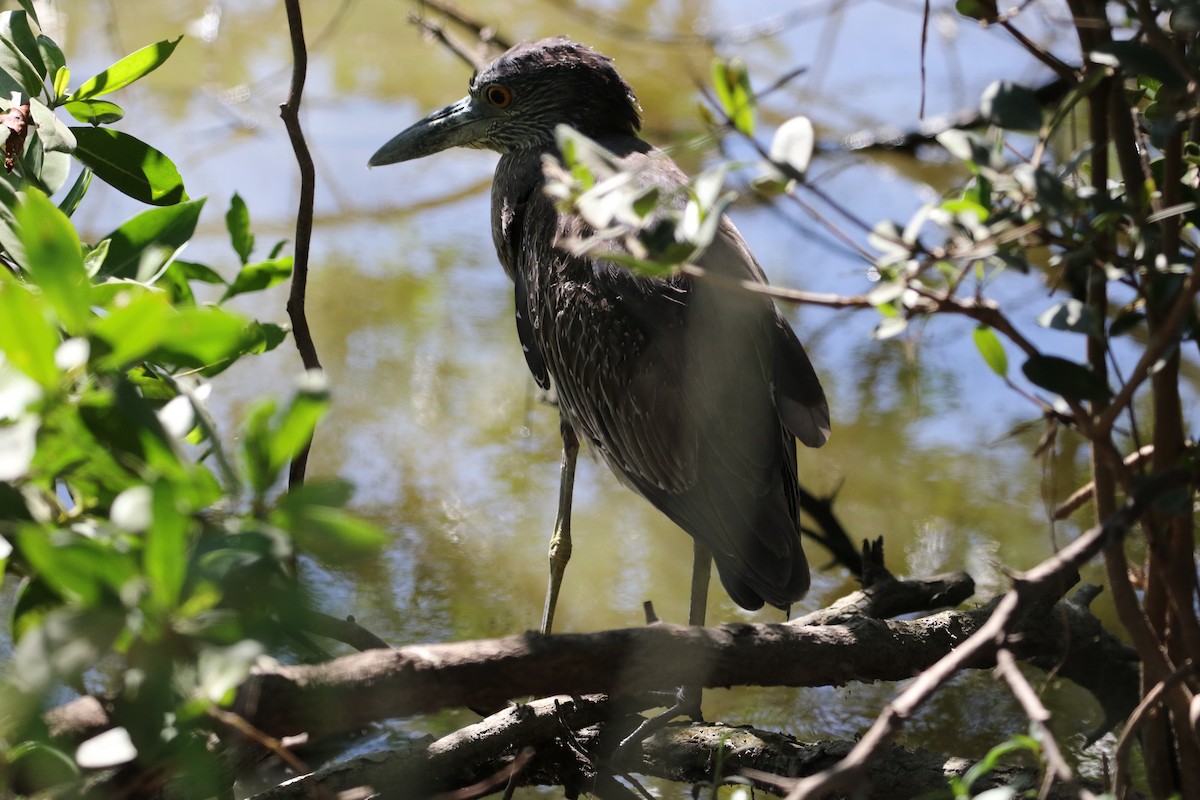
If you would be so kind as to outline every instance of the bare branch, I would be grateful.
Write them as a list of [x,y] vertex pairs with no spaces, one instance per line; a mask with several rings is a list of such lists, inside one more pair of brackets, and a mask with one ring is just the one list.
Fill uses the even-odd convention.
[[[293,337],[306,370],[320,369],[321,365],[308,323],[305,308],[305,298],[313,223],[313,213],[316,177],[314,164],[301,127],[299,113],[307,71],[307,55],[299,0],[285,0],[293,58],[293,67],[290,88],[287,100],[281,107],[280,112],[290,139],[300,172],[300,186],[295,234],[295,250],[293,272],[287,308],[292,327]],[[289,467],[289,486],[300,486],[304,481],[310,445],[306,445]]]

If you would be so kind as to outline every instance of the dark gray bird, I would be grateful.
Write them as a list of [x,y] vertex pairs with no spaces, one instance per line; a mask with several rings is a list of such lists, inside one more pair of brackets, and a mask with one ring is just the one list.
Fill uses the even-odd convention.
[[[580,217],[559,211],[543,191],[542,155],[557,154],[555,126],[567,124],[610,150],[641,185],[655,185],[682,207],[686,177],[670,159],[639,138],[640,114],[635,95],[608,58],[566,38],[517,45],[471,77],[468,97],[424,118],[386,143],[369,161],[372,167],[418,158],[456,146],[491,149],[501,154],[492,189],[492,233],[499,259],[514,284],[517,331],[531,372],[540,386],[557,390],[564,447],[558,518],[550,549],[551,577],[541,629],[550,631],[559,586],[570,552],[570,507],[579,435],[601,456],[617,477],[694,537],[699,578],[693,580],[692,624],[703,624],[710,550],[725,589],[740,606],[754,610],[766,603],[785,609],[808,591],[810,570],[800,542],[795,440],[817,448],[829,438],[829,412],[822,386],[796,335],[765,296],[732,288],[727,280],[640,277],[593,250],[587,257],[570,254],[555,244],[592,233]],[[693,262],[719,278],[766,283],[763,273],[735,226],[725,217],[714,240]]]

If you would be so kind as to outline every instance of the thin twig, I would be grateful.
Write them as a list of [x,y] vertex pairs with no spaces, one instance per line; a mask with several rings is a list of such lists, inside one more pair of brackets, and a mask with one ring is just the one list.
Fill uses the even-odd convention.
[[[285,0],[293,58],[293,68],[288,98],[279,111],[290,139],[300,172],[300,188],[298,202],[294,264],[287,310],[291,321],[294,340],[306,370],[321,369],[320,363],[305,312],[305,296],[312,234],[315,187],[315,167],[300,124],[299,112],[307,71],[307,54],[299,0]],[[289,473],[289,486],[296,487],[303,484],[311,442],[309,442],[291,463]]]
[[[996,652],[997,672],[1008,684],[1014,696],[1037,731],[1040,744],[1045,755],[1048,770],[1040,797],[1046,795],[1050,785],[1055,780],[1072,785],[1076,783],[1074,775],[1060,751],[1048,724],[1051,715],[1019,668],[1013,654],[1004,646]],[[1081,800],[1094,800],[1094,794],[1076,785]]]
[[[263,732],[239,715],[214,706],[208,709],[208,716],[228,728],[272,753],[298,775],[305,776],[312,772],[310,767],[279,740]],[[309,794],[315,800],[335,800],[333,793],[314,780],[302,779]]]
[[[1095,482],[1089,482],[1075,491],[1065,500],[1055,508],[1051,519],[1057,521],[1067,518],[1092,498],[1095,490]],[[1154,445],[1145,445],[1125,458],[1123,463],[1128,467],[1133,468],[1140,464],[1154,452]]]

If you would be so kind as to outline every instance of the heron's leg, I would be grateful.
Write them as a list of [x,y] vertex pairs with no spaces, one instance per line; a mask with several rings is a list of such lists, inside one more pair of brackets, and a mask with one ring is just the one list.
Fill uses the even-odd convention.
[[704,626],[706,617],[706,606],[711,575],[712,557],[711,553],[707,547],[697,540],[693,540],[693,566],[688,624],[695,626]]
[[[705,625],[708,590],[711,576],[712,556],[710,550],[699,541],[693,539],[693,566],[688,625],[701,626]],[[699,721],[703,719],[701,708],[703,690],[702,686],[684,686],[679,689],[679,702],[673,710],[675,714],[682,714]]]
[[558,510],[554,530],[549,547],[549,561],[550,575],[541,626],[541,633],[551,633],[556,604],[564,572],[571,555],[572,546],[570,524],[575,469],[579,446],[577,435],[568,421],[560,416],[560,431],[563,447],[560,475],[560,490]]

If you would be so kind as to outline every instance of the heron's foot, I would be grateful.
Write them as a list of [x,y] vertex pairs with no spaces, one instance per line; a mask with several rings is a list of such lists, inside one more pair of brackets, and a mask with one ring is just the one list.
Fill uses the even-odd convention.
[[553,620],[561,586],[566,567],[570,557],[571,545],[569,533],[564,541],[556,534],[551,542],[549,564],[549,580],[541,624],[541,633],[548,634],[552,632]]

